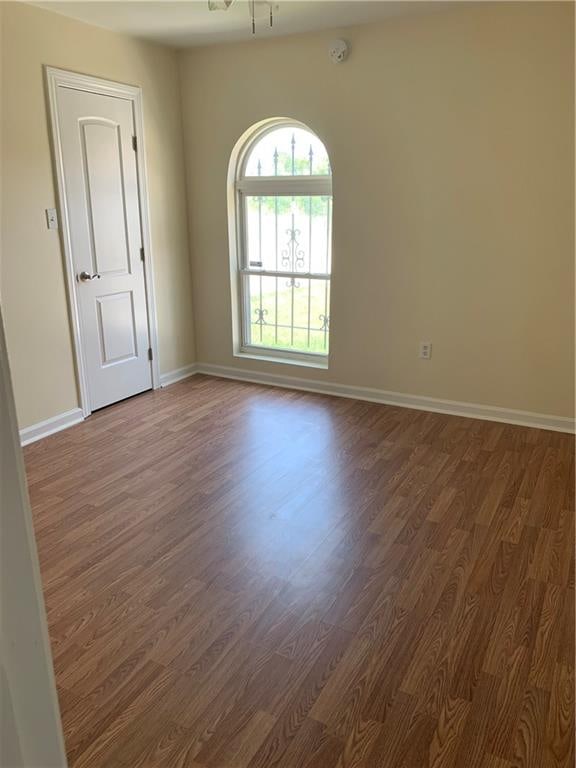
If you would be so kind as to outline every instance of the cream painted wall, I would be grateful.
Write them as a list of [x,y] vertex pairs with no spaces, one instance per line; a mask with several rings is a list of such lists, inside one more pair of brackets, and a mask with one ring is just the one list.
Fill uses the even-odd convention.
[[[335,67],[326,56],[332,32],[189,50],[181,58],[197,355],[203,362],[562,416],[573,414],[574,282],[574,153],[573,7],[568,3],[455,3],[440,12],[412,14],[373,25],[338,31],[352,46],[348,62]],[[332,315],[332,353],[328,372],[234,358],[232,352],[226,198],[227,163],[236,140],[253,123],[272,116],[290,116],[306,123],[328,144],[334,171],[334,265]],[[434,343],[431,361],[417,359],[420,339]]]
[[2,217],[2,239],[3,253],[0,275],[2,301],[20,428],[28,426],[76,407],[78,402],[59,233],[45,229],[44,209],[56,205],[42,66],[50,65],[141,86],[143,90],[152,238],[156,286],[161,372],[167,372],[189,364],[195,359],[185,192],[178,66],[175,51],[138,41],[23,4],[5,2],[1,50],[3,62],[2,79],[3,130],[2,145],[4,207]]
[[19,443],[11,378],[8,366],[2,317],[0,311],[0,765],[6,768],[66,768],[67,764],[42,591],[42,587],[22,453]]
[[[45,228],[44,208],[56,205],[41,65],[48,64],[143,86],[162,372],[201,362],[562,416],[573,414],[574,327],[573,232],[573,7],[568,3],[459,3],[430,14],[427,9],[370,26],[192,50],[180,54],[180,81],[176,53],[18,3],[4,3],[2,102],[4,110],[2,148],[4,200],[0,286],[20,423],[22,428],[75,407],[78,403],[59,237]],[[335,173],[334,261],[331,362],[327,371],[233,358],[232,351],[226,198],[227,160],[238,137],[253,123],[274,115],[291,116],[309,124],[328,144]],[[327,43],[337,33],[351,41],[352,55],[343,66],[333,66],[326,55]],[[419,340],[433,341],[433,360],[426,362],[416,357]],[[182,86],[185,154],[182,148],[180,82]],[[186,158],[189,209],[185,208],[184,153]],[[193,281],[191,286],[187,228],[189,222]]]

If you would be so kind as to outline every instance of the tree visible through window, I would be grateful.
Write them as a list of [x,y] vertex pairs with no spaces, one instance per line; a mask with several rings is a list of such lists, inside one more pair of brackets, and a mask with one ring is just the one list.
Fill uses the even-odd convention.
[[240,299],[242,336],[242,347],[299,355],[328,356],[329,346],[332,203],[332,183],[329,159],[323,143],[305,127],[283,121],[257,134],[245,148],[236,179]]

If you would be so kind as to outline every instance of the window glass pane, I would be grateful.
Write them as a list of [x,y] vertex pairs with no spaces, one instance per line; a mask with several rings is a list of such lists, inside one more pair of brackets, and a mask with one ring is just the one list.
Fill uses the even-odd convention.
[[331,212],[332,200],[330,196],[313,195],[309,196],[246,196],[246,224],[247,262],[244,267],[268,271],[309,272],[320,274],[329,274],[331,266]]
[[245,176],[253,177],[258,176],[292,176],[329,175],[331,171],[327,152],[322,142],[311,133],[301,128],[293,126],[288,126],[275,129],[265,134],[254,146],[249,153],[245,167]]
[[246,343],[256,346],[327,355],[329,347],[329,321],[330,287],[329,280],[321,279],[305,279],[297,275],[276,277],[253,275],[244,275],[243,279],[249,317]]

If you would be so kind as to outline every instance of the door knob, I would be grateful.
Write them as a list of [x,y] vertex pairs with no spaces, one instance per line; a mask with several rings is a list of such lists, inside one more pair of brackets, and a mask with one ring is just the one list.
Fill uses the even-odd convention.
[[89,281],[95,279],[95,278],[100,279],[101,275],[97,273],[91,275],[87,272],[86,271],[82,271],[79,275],[79,280],[82,281]]

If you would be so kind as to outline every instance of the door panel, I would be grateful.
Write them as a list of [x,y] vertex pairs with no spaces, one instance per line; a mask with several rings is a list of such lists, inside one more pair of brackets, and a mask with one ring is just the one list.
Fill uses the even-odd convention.
[[137,357],[137,336],[132,292],[126,292],[97,297],[100,342],[101,346],[102,364],[104,366]]
[[120,125],[107,121],[81,121],[83,159],[87,188],[87,196],[91,221],[92,249],[94,271],[101,275],[129,271],[129,238],[126,225],[127,217],[122,168],[122,149],[120,141]]
[[133,106],[131,100],[58,86],[58,107],[65,187],[72,255],[77,279],[75,283],[83,351],[91,410],[96,409],[150,388],[152,384],[151,366],[148,353],[149,335],[144,266],[140,256],[141,234],[136,155],[132,143],[134,132]]

